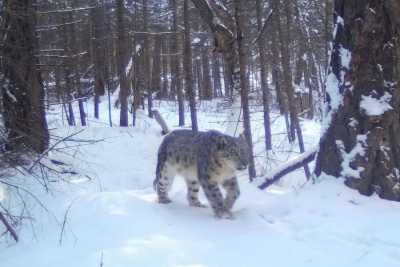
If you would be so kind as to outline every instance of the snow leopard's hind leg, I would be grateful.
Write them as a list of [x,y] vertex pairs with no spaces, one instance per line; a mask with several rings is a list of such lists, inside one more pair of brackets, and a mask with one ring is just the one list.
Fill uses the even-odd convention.
[[187,180],[185,179],[187,186],[187,199],[189,203],[190,206],[197,207],[205,207],[207,206],[203,204],[199,201],[198,197],[200,189],[200,184],[198,181],[192,180]]

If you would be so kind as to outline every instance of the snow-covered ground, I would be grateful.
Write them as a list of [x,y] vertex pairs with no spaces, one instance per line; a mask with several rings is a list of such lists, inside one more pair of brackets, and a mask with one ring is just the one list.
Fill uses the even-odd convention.
[[[308,266],[375,266],[400,267],[400,203],[385,201],[375,196],[367,198],[344,186],[342,180],[326,177],[314,184],[305,182],[302,170],[292,173],[282,181],[265,191],[258,190],[255,184],[249,183],[246,172],[240,174],[241,196],[233,209],[235,220],[221,220],[214,218],[211,209],[194,208],[187,206],[185,186],[182,179],[176,179],[171,195],[173,203],[169,205],[158,205],[152,186],[156,161],[156,151],[162,139],[158,125],[141,113],[136,128],[107,127],[106,102],[100,107],[103,111],[101,122],[90,119],[89,126],[77,138],[88,140],[104,140],[94,144],[65,150],[61,153],[53,153],[51,157],[72,163],[80,175],[70,177],[69,183],[59,183],[52,185],[52,195],[37,190],[33,183],[32,188],[52,213],[48,213],[37,205],[30,204],[31,213],[36,218],[32,226],[26,225],[19,233],[21,239],[18,244],[0,244],[0,267],[125,267],[130,266],[147,267],[165,267]],[[284,120],[275,114],[273,119],[274,153],[267,156],[273,160],[266,165],[262,139],[262,115],[255,112],[253,126],[259,172],[265,172],[275,168],[297,154],[288,152],[297,149],[296,145],[289,145],[284,137]],[[199,115],[201,129],[224,129],[224,111],[216,108],[215,103],[203,103]],[[302,124],[307,147],[311,148],[318,142],[319,125],[305,120]],[[81,129],[63,126],[55,110],[49,117],[50,125],[57,128],[53,133],[64,136]],[[163,103],[159,108],[171,127],[176,127],[177,121],[173,104]],[[118,110],[113,110],[114,123],[118,123]]]

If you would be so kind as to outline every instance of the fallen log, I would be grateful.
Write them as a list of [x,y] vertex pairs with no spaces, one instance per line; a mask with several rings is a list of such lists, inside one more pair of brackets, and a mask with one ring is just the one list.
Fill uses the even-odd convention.
[[261,189],[265,189],[279,180],[284,176],[297,169],[302,167],[307,164],[313,161],[317,152],[317,148],[314,149],[304,153],[300,156],[297,158],[292,160],[285,164],[281,166],[276,170],[267,176],[265,180],[262,184],[258,186]]
[[165,135],[169,133],[170,131],[170,130],[166,122],[162,116],[159,111],[154,109],[153,111],[152,109],[152,113],[154,117],[154,118],[161,127],[162,129],[162,135]]

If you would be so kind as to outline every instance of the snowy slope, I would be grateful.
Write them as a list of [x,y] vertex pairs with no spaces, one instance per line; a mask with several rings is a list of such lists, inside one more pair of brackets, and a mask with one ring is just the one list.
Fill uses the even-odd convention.
[[[27,227],[19,233],[22,238],[19,244],[0,247],[0,267],[77,267],[100,266],[106,267],[149,266],[183,267],[252,266],[400,266],[400,204],[362,196],[342,185],[342,181],[327,177],[314,184],[303,184],[302,171],[293,173],[280,184],[272,187],[267,192],[261,191],[247,181],[246,172],[240,175],[241,196],[233,209],[235,220],[219,220],[214,218],[210,209],[194,208],[187,206],[183,180],[177,178],[171,193],[174,202],[169,205],[158,205],[152,187],[158,146],[162,139],[158,126],[143,116],[139,127],[126,129],[102,127],[94,123],[79,136],[84,139],[105,139],[105,141],[79,148],[74,155],[76,168],[94,178],[90,183],[78,178],[70,184],[54,185],[54,196],[42,195],[46,204],[58,217],[58,221],[38,207],[34,207],[32,212],[37,218],[34,229]],[[200,113],[202,128],[218,128],[217,118],[214,114]],[[314,124],[305,122],[305,137],[318,140]],[[167,106],[161,108],[170,125],[175,126],[176,118]],[[60,225],[68,208],[66,227],[59,245],[61,229]],[[58,134],[66,134],[77,129],[59,127]],[[282,150],[291,149],[286,144]]]

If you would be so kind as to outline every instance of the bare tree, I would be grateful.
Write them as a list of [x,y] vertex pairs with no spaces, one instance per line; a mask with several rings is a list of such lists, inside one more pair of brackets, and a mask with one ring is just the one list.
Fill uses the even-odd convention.
[[105,86],[106,82],[105,71],[105,58],[106,54],[103,37],[104,39],[105,27],[104,22],[105,20],[104,7],[99,5],[98,0],[91,0],[91,4],[95,7],[91,10],[92,32],[92,37],[93,57],[95,72],[94,83],[94,114],[95,118],[99,118],[99,106],[100,96],[105,95]]
[[126,35],[124,19],[124,0],[117,0],[116,12],[117,20],[117,40],[118,38],[117,47],[117,52],[118,56],[117,61],[117,65],[120,87],[119,99],[120,101],[120,126],[127,127],[128,125],[128,104],[129,88],[129,84],[127,78],[125,66],[126,66],[127,50]]
[[198,131],[197,115],[196,104],[195,93],[193,87],[193,79],[192,52],[190,32],[189,9],[189,0],[184,0],[184,59],[184,64],[185,84],[186,90],[189,97],[189,101],[191,117],[191,123],[193,131]]
[[15,147],[19,144],[23,144],[37,152],[41,153],[47,149],[49,141],[49,136],[45,114],[44,99],[44,92],[41,75],[37,68],[38,60],[35,56],[37,43],[35,32],[36,18],[35,14],[36,2],[32,0],[26,1],[8,0],[4,2],[4,28],[6,31],[3,36],[4,40],[2,52],[4,76],[2,80],[3,94],[4,116],[5,125],[8,131],[8,141],[11,147]]
[[262,10],[263,11],[261,0],[256,0],[257,20],[257,27],[260,34],[258,41],[258,46],[260,62],[260,69],[261,87],[263,98],[263,106],[264,112],[263,117],[264,121],[265,145],[267,150],[272,150],[272,137],[270,123],[270,91],[268,85],[267,74],[268,76],[266,58],[266,52],[265,50],[266,48],[263,30]]

